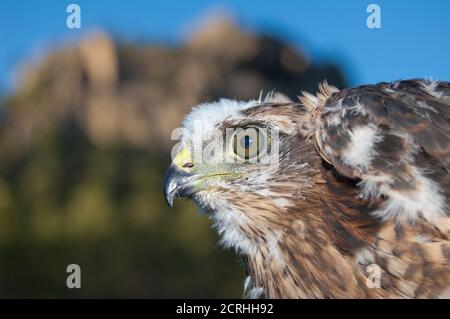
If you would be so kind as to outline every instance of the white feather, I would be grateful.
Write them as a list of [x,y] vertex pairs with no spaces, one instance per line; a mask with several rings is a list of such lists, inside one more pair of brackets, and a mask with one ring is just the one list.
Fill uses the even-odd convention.
[[356,128],[349,133],[351,138],[350,143],[347,147],[343,154],[343,160],[346,165],[367,169],[376,153],[374,148],[375,144],[381,141],[382,137],[376,128],[372,126],[367,125],[365,126],[361,126]]

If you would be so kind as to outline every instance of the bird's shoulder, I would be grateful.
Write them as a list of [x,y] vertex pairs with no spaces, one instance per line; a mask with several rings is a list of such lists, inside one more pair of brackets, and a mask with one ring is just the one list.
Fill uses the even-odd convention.
[[302,99],[303,104],[310,109],[314,123],[314,130],[313,134],[317,150],[321,157],[335,168],[339,174],[357,181],[361,191],[360,195],[369,200],[382,198],[385,204],[373,214],[386,220],[415,220],[420,218],[435,225],[440,218],[449,217],[450,178],[450,84],[446,82],[419,80],[409,80],[390,83],[382,83],[341,90],[322,84],[317,96],[305,95]]

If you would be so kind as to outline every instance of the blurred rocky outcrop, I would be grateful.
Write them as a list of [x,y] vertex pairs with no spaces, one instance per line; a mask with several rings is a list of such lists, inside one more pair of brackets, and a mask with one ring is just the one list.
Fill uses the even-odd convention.
[[171,144],[170,137],[171,130],[179,125],[183,116],[193,106],[204,101],[211,101],[223,97],[242,99],[256,98],[261,91],[278,90],[293,98],[302,90],[315,91],[319,81],[326,79],[339,87],[345,84],[344,77],[336,64],[314,64],[291,45],[272,37],[243,31],[228,19],[218,19],[205,25],[184,43],[175,47],[159,45],[141,45],[126,43],[116,43],[104,33],[96,33],[77,44],[52,53],[37,65],[25,69],[17,91],[6,102],[8,115],[4,121],[0,138],[0,149],[3,156],[12,156],[27,149],[35,136],[53,127],[59,127],[69,123],[78,125],[95,145],[124,144],[153,151],[166,151]]
[[[278,90],[293,98],[302,90],[315,91],[318,82],[325,79],[338,86],[344,86],[344,77],[334,64],[315,64],[290,45],[272,37],[243,31],[227,20],[216,19],[213,23],[201,25],[189,39],[177,46],[117,42],[104,33],[96,33],[74,45],[63,47],[45,57],[40,63],[26,67],[16,91],[0,103],[0,297],[120,297],[237,298],[241,296],[244,273],[233,254],[217,248],[217,235],[207,218],[196,215],[192,203],[179,201],[169,210],[163,199],[161,188],[164,171],[169,161],[170,131],[179,125],[183,116],[195,104],[224,97],[239,99],[257,98],[261,91]],[[65,268],[72,263],[78,263],[83,269],[83,289],[67,289]]]

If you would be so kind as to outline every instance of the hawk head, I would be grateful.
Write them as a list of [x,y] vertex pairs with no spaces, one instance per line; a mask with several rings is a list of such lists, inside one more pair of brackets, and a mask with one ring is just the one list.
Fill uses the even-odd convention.
[[276,234],[278,226],[282,230],[290,220],[283,215],[291,208],[298,205],[298,201],[306,201],[315,190],[315,184],[320,182],[319,170],[315,167],[320,160],[311,143],[305,136],[308,131],[308,114],[302,104],[281,102],[271,96],[263,101],[251,101],[247,102],[226,100],[198,106],[186,117],[180,130],[181,140],[175,151],[172,162],[165,176],[164,191],[167,202],[171,205],[175,197],[190,197],[199,206],[200,210],[210,216],[222,237],[222,243],[235,248],[245,254],[252,254],[260,242],[269,240],[269,234]]
[[[243,255],[249,280],[245,284],[249,295],[281,298],[330,297],[404,297],[447,296],[449,277],[449,233],[448,200],[450,193],[450,138],[449,105],[450,87],[448,83],[411,80],[391,83],[382,83],[341,90],[322,84],[316,97],[305,92],[299,104],[270,97],[265,100],[243,102],[227,100],[198,106],[185,119],[181,130],[174,132],[181,138],[163,182],[167,203],[172,204],[175,197],[189,197],[212,219],[225,246],[233,247]],[[371,278],[369,271],[374,264],[382,274],[380,289],[373,289],[366,281]]]

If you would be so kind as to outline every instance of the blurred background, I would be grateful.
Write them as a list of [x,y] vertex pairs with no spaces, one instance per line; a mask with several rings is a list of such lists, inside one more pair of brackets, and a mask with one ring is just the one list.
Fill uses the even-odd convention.
[[[238,256],[217,246],[217,236],[206,216],[198,216],[192,203],[177,200],[173,209],[167,209],[161,192],[162,176],[170,161],[171,133],[194,104],[224,97],[239,99],[256,98],[261,91],[279,90],[293,98],[302,90],[315,91],[317,83],[325,79],[340,88],[374,82],[416,77],[450,80],[450,67],[448,63],[450,19],[450,1],[372,1],[381,7],[381,29],[369,29],[366,25],[368,1],[184,1],[41,1],[0,2],[0,297],[131,297],[135,298],[188,297],[241,297],[244,272]],[[82,289],[66,288],[66,266],[74,263],[81,266]],[[81,28],[68,29],[66,8],[71,2],[81,7]]]

